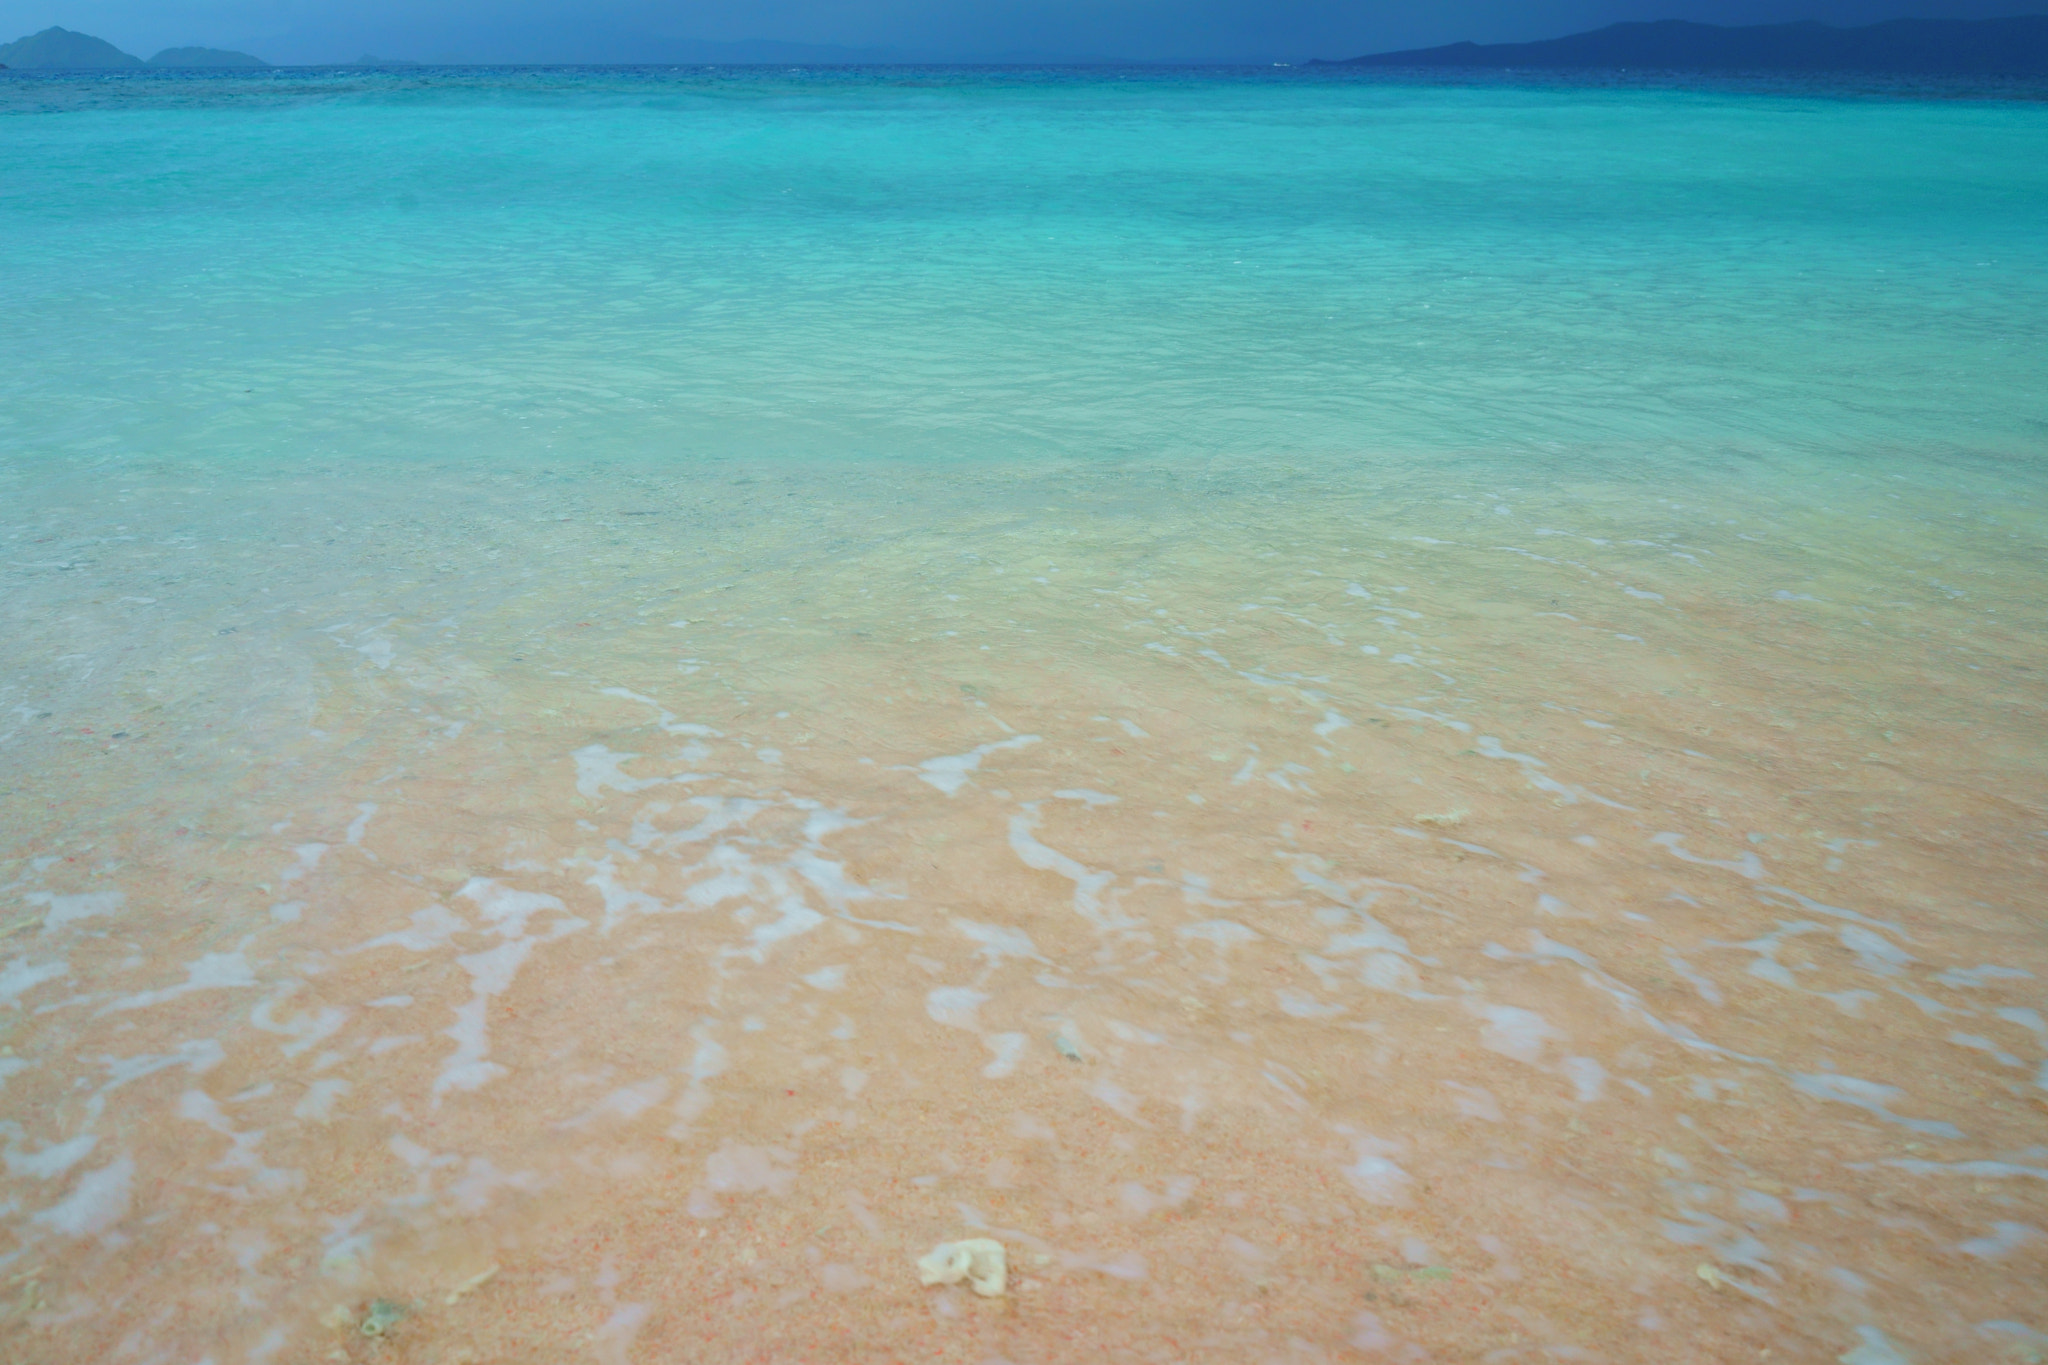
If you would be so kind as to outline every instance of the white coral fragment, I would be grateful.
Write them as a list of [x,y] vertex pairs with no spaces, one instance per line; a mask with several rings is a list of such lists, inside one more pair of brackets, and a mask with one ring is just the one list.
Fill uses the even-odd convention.
[[927,1285],[940,1284],[952,1285],[965,1280],[974,1293],[986,1297],[1002,1296],[1005,1292],[1007,1280],[1006,1253],[1001,1243],[989,1238],[974,1238],[956,1242],[942,1243],[918,1261],[921,1284]]

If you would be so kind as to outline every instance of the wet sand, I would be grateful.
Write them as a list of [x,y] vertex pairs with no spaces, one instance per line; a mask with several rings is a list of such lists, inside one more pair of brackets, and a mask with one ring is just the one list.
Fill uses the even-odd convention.
[[[692,475],[426,469],[407,480],[163,465],[9,482],[0,710],[1,1335],[9,1362],[1056,1361],[1985,1361],[2048,1356],[2048,1083],[2043,518],[2036,485],[1999,470],[1895,463],[1630,477],[1353,457],[1267,468],[716,468]],[[915,1257],[967,1234],[1001,1239],[1013,1266],[1005,1299],[919,1287]]]

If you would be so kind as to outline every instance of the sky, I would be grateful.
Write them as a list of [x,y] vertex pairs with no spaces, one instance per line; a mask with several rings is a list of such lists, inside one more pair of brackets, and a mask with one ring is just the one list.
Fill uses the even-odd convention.
[[[100,36],[143,58],[172,45],[238,48],[279,64],[348,61],[366,53],[417,60],[548,62],[773,60],[826,61],[841,47],[847,59],[993,60],[1288,61],[1336,58],[1458,41],[1509,42],[1554,37],[1623,20],[1678,18],[1734,25],[1812,19],[1847,25],[1901,17],[1975,18],[2048,11],[2046,0],[1536,0],[0,0],[0,42],[56,25]],[[803,44],[788,50],[715,44]]]

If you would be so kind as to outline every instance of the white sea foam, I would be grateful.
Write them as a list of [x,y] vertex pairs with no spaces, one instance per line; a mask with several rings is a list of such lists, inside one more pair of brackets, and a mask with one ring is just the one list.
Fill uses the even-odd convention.
[[111,1230],[127,1216],[132,1198],[136,1168],[133,1160],[125,1155],[80,1177],[70,1194],[60,1202],[34,1215],[32,1221],[65,1236],[82,1237],[102,1234]]
[[935,1021],[948,1026],[972,1030],[977,1027],[977,1011],[990,997],[985,993],[966,987],[940,987],[932,990],[927,994],[926,1007],[928,1015]]
[[978,770],[984,758],[999,751],[1021,749],[1040,742],[1040,736],[1027,734],[981,745],[965,753],[923,760],[918,766],[919,777],[948,796],[954,795],[969,779],[969,775]]
[[66,925],[90,918],[115,915],[120,909],[126,897],[119,890],[65,895],[42,892],[29,893],[24,899],[30,904],[45,906],[43,933],[48,934]]

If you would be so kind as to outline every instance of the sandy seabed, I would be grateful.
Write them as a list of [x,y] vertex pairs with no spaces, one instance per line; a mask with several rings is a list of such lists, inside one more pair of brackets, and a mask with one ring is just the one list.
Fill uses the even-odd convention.
[[[1860,470],[1568,478],[1442,468],[942,469],[712,466],[694,473],[117,467],[61,476],[18,466],[6,481],[0,685],[0,1355],[9,1365],[797,1361],[1992,1361],[2048,1358],[2045,518],[2035,489],[1992,472],[1872,462]],[[915,1257],[962,1235],[1002,1240],[1013,1276],[1001,1300],[918,1285]]]

